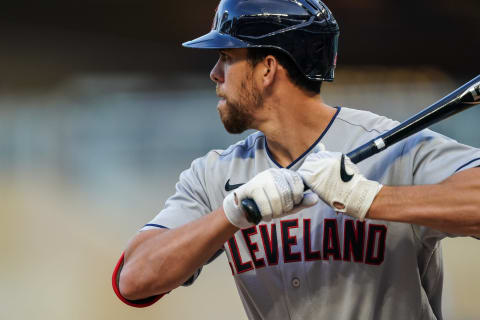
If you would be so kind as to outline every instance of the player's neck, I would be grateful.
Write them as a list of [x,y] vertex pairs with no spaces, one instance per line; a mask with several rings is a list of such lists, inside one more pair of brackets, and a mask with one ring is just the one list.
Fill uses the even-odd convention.
[[325,104],[319,96],[315,96],[307,99],[299,99],[289,98],[287,104],[277,104],[271,108],[270,117],[268,121],[263,122],[259,129],[264,133],[267,139],[269,150],[272,155],[279,164],[285,167],[302,155],[305,151],[311,147],[324,131],[336,113],[335,109]]

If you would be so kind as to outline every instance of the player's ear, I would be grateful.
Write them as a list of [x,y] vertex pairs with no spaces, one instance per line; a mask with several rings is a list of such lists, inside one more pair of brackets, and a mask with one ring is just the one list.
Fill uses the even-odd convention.
[[271,55],[267,55],[264,59],[262,63],[262,72],[263,82],[264,86],[269,86],[274,80],[279,67],[278,61],[275,57]]

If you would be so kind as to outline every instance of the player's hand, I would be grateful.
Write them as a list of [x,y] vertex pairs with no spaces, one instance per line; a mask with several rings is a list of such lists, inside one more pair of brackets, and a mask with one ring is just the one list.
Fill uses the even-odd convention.
[[352,163],[348,157],[340,153],[336,152],[321,151],[308,155],[301,167],[297,171],[302,177],[304,183],[320,197],[325,202],[338,212],[342,212],[354,217],[363,220],[369,209],[375,197],[383,186],[380,183],[366,179],[359,171],[356,165]]
[[241,205],[241,201],[246,198],[250,198],[254,200],[258,207],[262,217],[262,221],[268,222],[275,218],[295,213],[304,208],[313,206],[317,203],[319,199],[317,195],[312,192],[304,192],[304,184],[299,174],[293,171],[286,169],[277,169],[273,168],[262,172],[257,175],[248,182],[231,193],[224,199],[223,206],[227,219],[234,225],[240,228],[244,228],[254,225],[247,221],[246,214],[243,210]]

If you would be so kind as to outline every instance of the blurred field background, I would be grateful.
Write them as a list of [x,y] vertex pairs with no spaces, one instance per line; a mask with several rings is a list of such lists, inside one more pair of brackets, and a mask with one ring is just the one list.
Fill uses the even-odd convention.
[[[180,43],[208,31],[216,0],[173,2],[86,1],[67,4],[53,0],[34,6],[16,2],[0,11],[0,244],[2,255],[0,259],[0,319],[246,319],[225,256],[203,269],[202,275],[193,286],[176,290],[148,309],[135,309],[125,306],[115,297],[110,284],[113,267],[131,236],[161,209],[166,198],[172,193],[179,174],[195,158],[214,148],[222,148],[244,137],[226,134],[216,112],[216,95],[207,74],[216,58],[216,54],[180,48]],[[474,0],[458,0],[454,11],[448,1],[403,2],[372,0],[355,3],[344,1],[327,1],[342,29],[337,73],[335,83],[323,85],[323,95],[328,104],[361,108],[401,120],[437,100],[480,72],[478,62],[480,21],[477,14],[480,3]],[[443,240],[445,263],[444,314],[447,319],[478,319],[480,314],[479,299],[480,242],[467,238]],[[463,143],[480,147],[480,110],[471,109],[439,124],[435,129]]]

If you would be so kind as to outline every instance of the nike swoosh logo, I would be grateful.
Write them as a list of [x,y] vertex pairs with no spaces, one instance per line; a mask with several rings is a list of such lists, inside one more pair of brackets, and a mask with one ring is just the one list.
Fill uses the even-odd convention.
[[340,166],[340,175],[343,182],[348,182],[353,178],[354,174],[348,174],[345,169],[345,156],[346,155],[342,154]]
[[225,190],[228,191],[226,192],[231,191],[243,185],[245,183],[236,184],[232,184],[231,186],[230,182],[230,179],[228,179],[225,185]]

